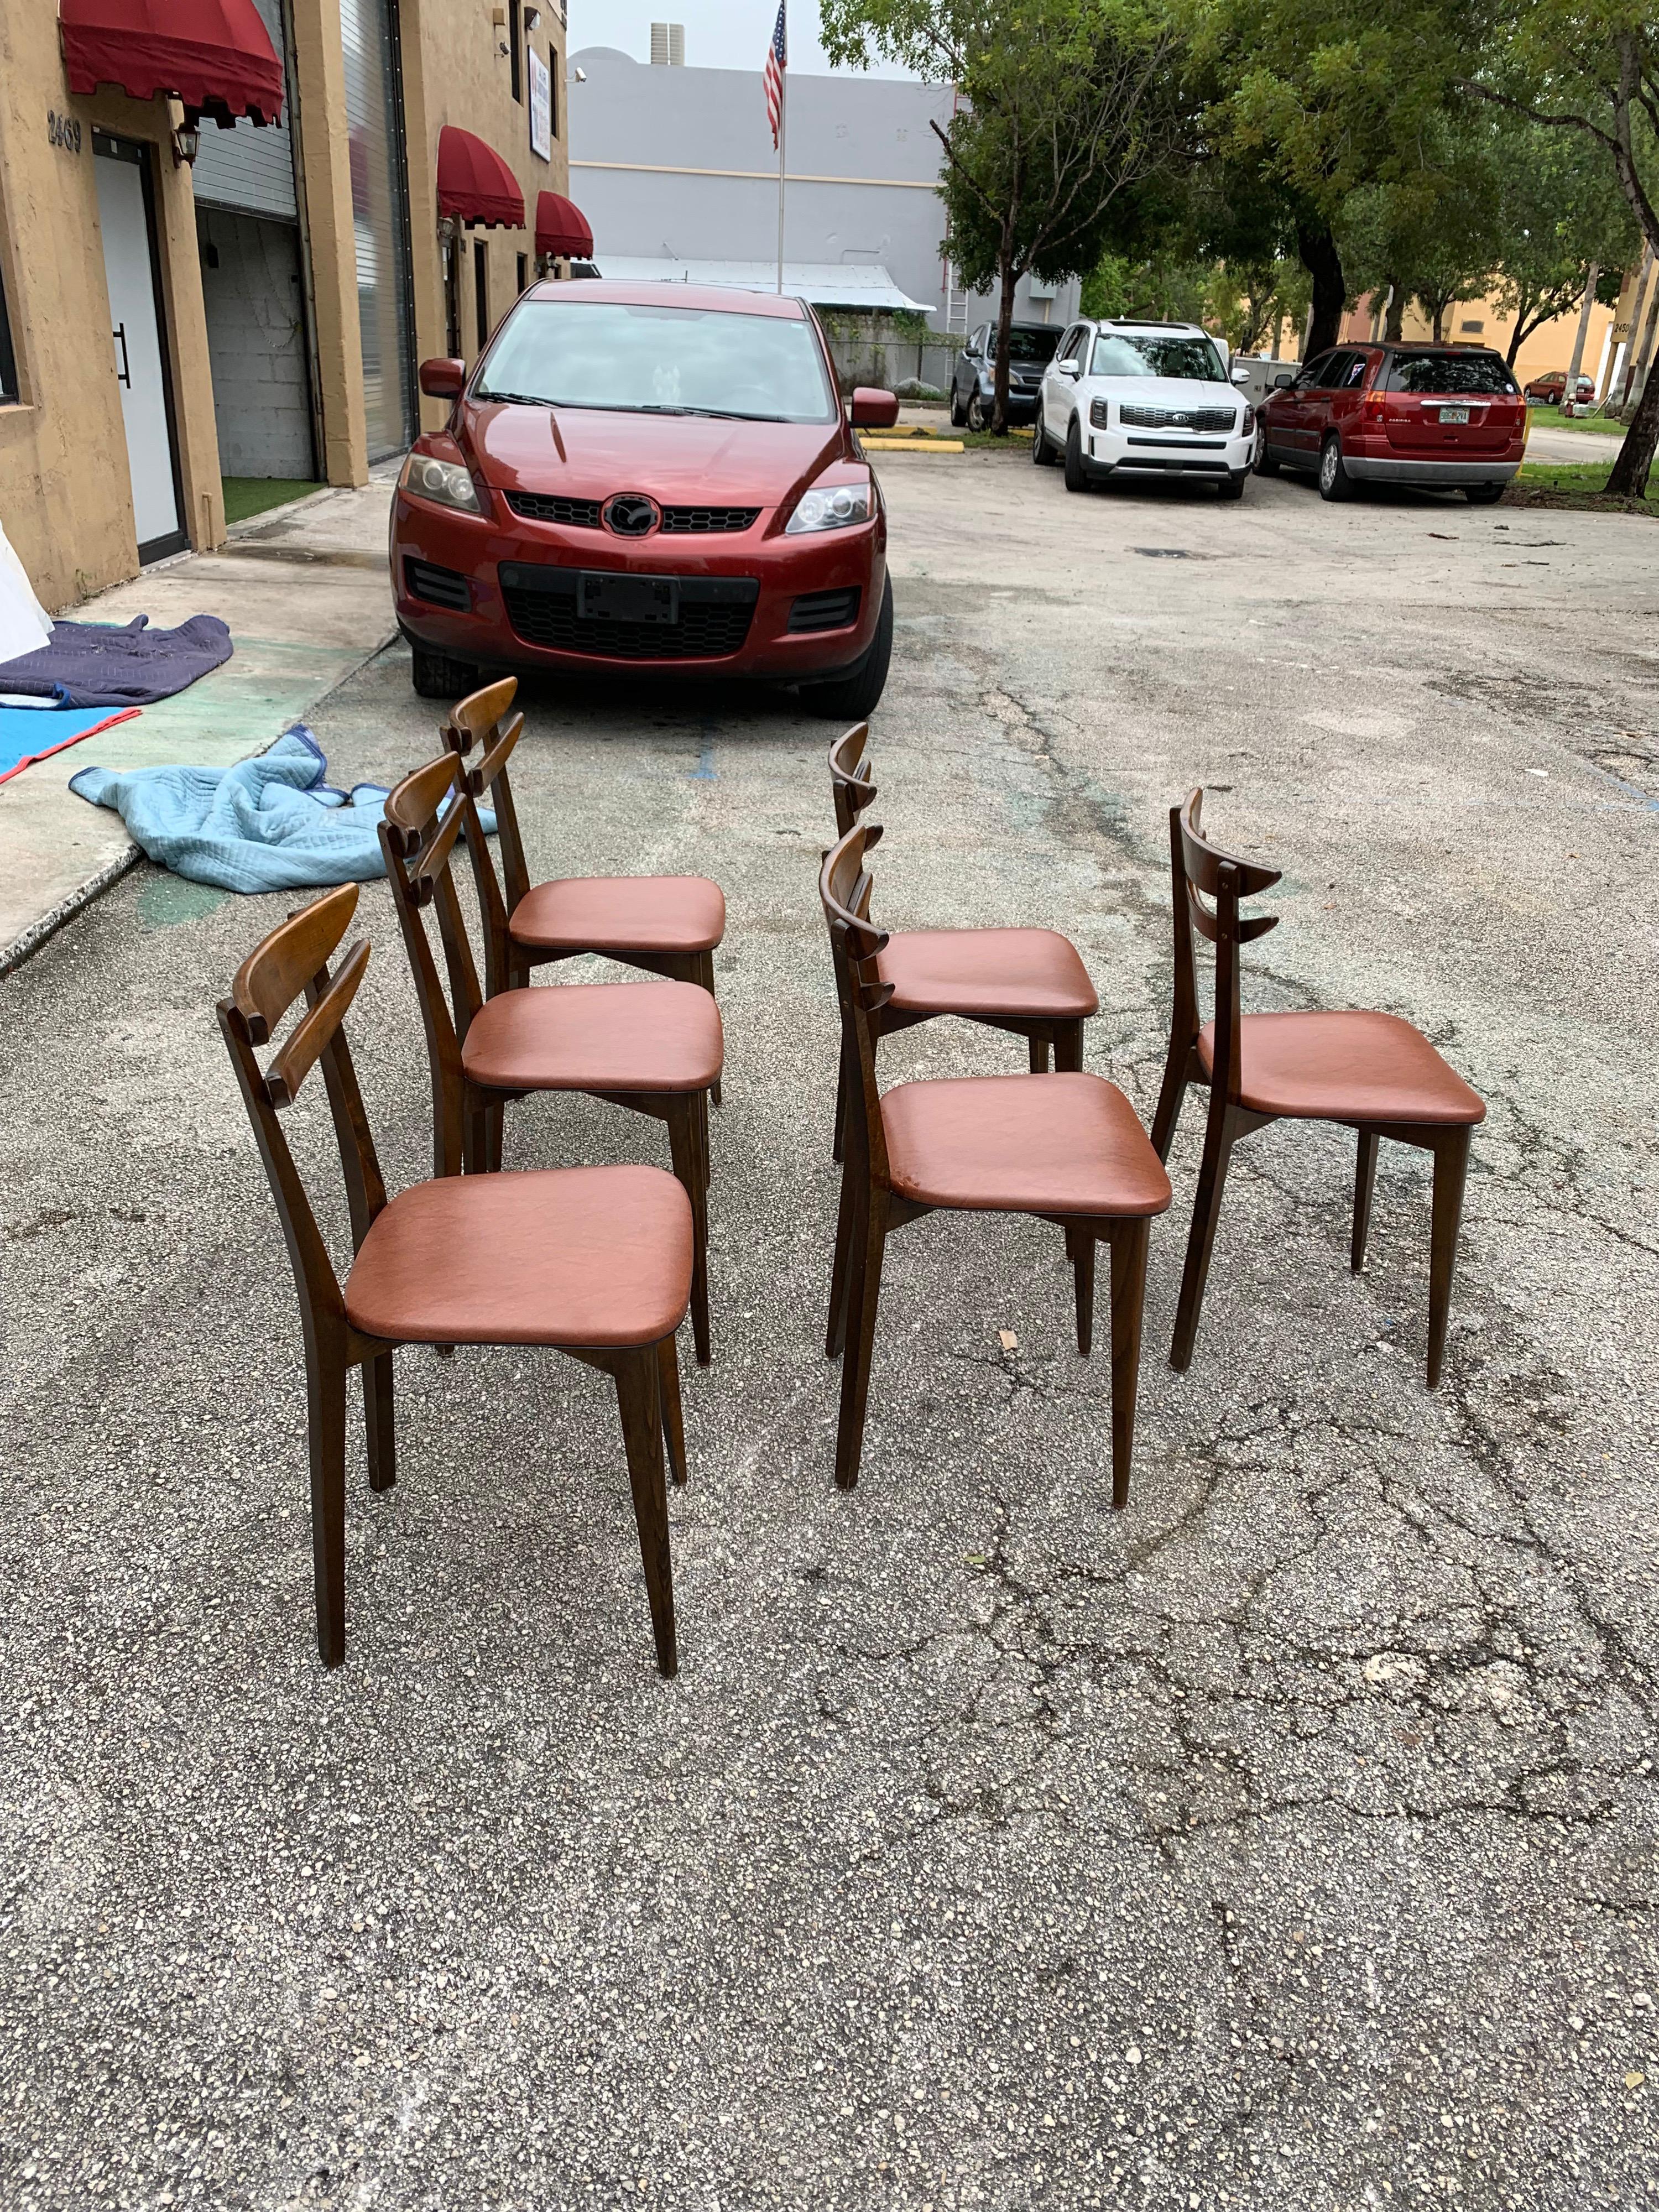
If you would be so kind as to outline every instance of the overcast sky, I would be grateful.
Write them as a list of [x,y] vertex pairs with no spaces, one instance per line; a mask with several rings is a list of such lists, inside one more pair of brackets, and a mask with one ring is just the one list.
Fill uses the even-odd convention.
[[[612,46],[648,63],[650,29],[653,21],[674,21],[684,24],[686,65],[761,70],[776,15],[776,0],[568,0],[568,52],[591,46]],[[818,41],[818,0],[790,0],[788,20],[789,68],[811,74],[830,74],[830,66]],[[904,74],[884,67],[878,74]]]

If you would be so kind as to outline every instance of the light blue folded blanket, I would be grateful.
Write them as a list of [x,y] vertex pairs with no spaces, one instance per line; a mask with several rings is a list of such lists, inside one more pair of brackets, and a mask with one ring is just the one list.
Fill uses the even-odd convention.
[[[377,833],[387,789],[363,783],[345,793],[326,784],[326,759],[310,731],[296,724],[262,756],[222,769],[172,765],[121,772],[92,766],[71,777],[69,787],[84,799],[118,812],[133,840],[149,859],[189,879],[237,893],[255,894],[379,879],[386,872]],[[485,834],[495,832],[493,813],[479,810]]]

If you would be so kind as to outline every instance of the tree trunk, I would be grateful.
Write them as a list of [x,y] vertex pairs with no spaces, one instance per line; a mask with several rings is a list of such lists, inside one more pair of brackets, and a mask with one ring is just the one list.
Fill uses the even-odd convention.
[[993,431],[999,435],[1007,434],[1007,426],[1011,331],[1018,274],[1011,244],[1005,242],[1000,266],[1000,289],[994,378]]
[[1616,458],[1606,489],[1609,492],[1638,498],[1644,496],[1659,437],[1659,373],[1649,374],[1640,401]]
[[1305,356],[1310,358],[1336,343],[1345,301],[1345,285],[1340,256],[1328,223],[1316,217],[1297,223],[1297,238],[1298,257],[1312,279],[1312,308]]
[[1396,276],[1390,281],[1389,298],[1386,313],[1384,336],[1386,342],[1397,343],[1402,341],[1404,316],[1407,301],[1403,288]]
[[1532,334],[1527,325],[1528,305],[1524,299],[1518,301],[1515,323],[1505,354],[1505,364],[1513,371],[1517,355],[1525,339]]

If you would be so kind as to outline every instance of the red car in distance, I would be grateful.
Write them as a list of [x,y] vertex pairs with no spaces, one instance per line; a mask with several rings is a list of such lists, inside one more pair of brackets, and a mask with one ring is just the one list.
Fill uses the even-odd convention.
[[823,333],[809,308],[789,296],[598,279],[539,284],[511,308],[471,377],[459,361],[428,361],[420,371],[422,391],[454,402],[446,428],[418,438],[402,471],[391,514],[390,560],[398,621],[413,651],[413,684],[422,697],[453,697],[475,686],[481,671],[557,669],[753,678],[800,686],[804,704],[841,719],[863,719],[879,699],[888,671],[893,622],[882,495],[853,430],[894,424],[898,404],[891,393],[860,389],[844,408]]
[[1310,472],[1326,500],[1350,498],[1357,484],[1375,482],[1432,489],[1460,489],[1473,504],[1496,501],[1521,468],[1527,437],[1527,406],[1515,379],[1500,356],[1488,349],[1423,343],[1350,343],[1318,356],[1297,372],[1281,372],[1260,412],[1263,445],[1256,471],[1268,477],[1285,470]]

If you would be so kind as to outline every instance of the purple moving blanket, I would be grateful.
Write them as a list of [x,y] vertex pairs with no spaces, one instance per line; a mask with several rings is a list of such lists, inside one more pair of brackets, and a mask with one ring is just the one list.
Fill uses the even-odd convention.
[[234,650],[228,626],[218,617],[198,614],[172,629],[150,629],[148,616],[138,616],[125,626],[54,622],[50,644],[0,665],[0,692],[55,697],[60,705],[76,708],[139,706],[173,696],[230,658]]

